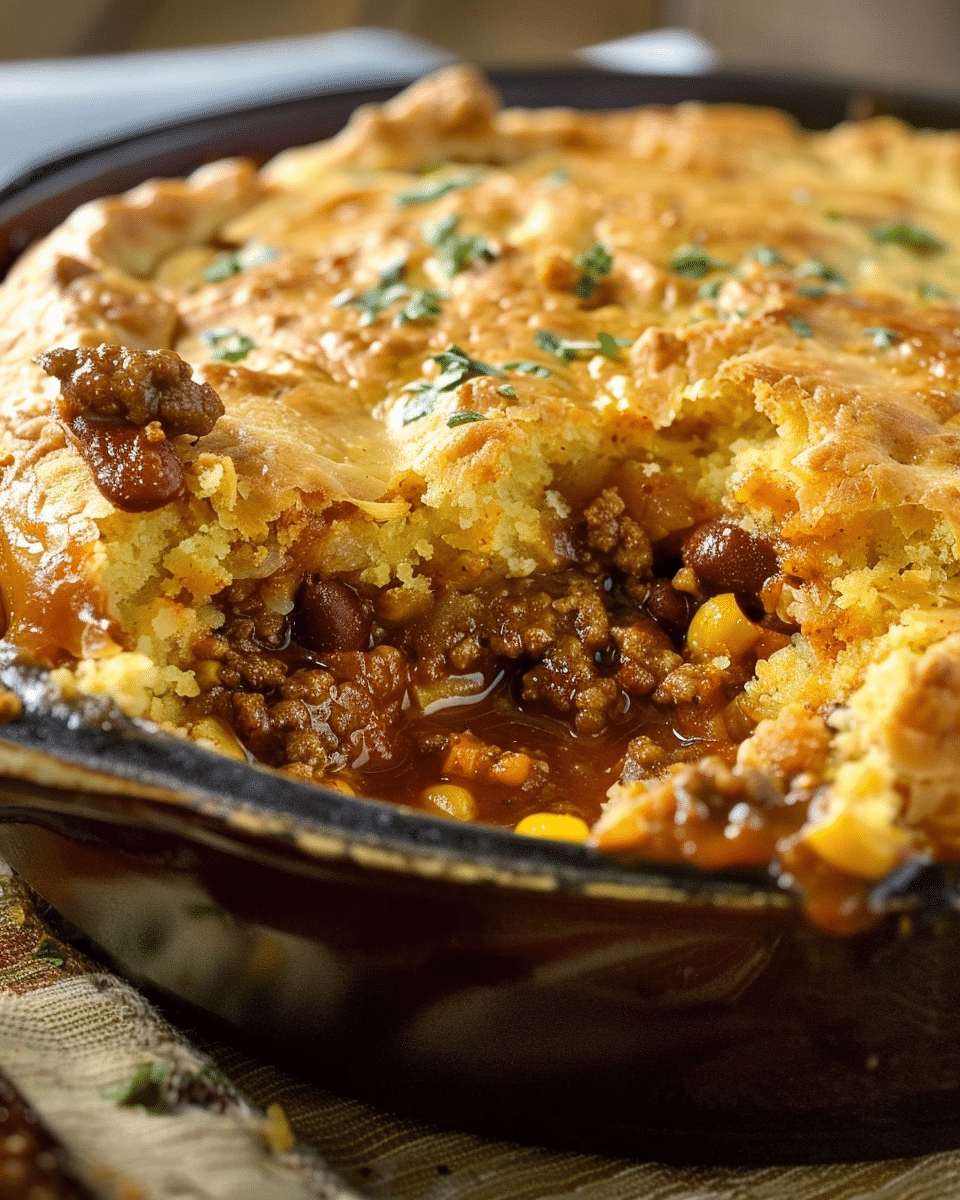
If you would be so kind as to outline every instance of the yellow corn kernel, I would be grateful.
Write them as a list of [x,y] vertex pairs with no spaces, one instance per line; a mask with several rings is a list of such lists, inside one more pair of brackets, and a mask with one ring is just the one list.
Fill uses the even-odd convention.
[[190,734],[193,739],[214,749],[227,756],[245,762],[248,758],[247,753],[231,729],[217,717],[208,716],[195,723],[191,728]]
[[835,867],[861,878],[879,879],[891,871],[902,859],[910,841],[903,832],[892,826],[881,826],[859,819],[857,814],[847,809],[840,809],[837,813],[805,834],[804,840],[821,857]]
[[687,633],[687,646],[693,656],[702,659],[725,656],[735,659],[744,655],[753,648],[762,630],[744,615],[732,593],[725,593],[707,600],[695,613]]
[[337,778],[330,778],[322,780],[322,785],[328,788],[349,796],[355,796],[356,792],[350,784]]
[[464,821],[473,820],[476,814],[476,802],[472,794],[466,788],[453,784],[442,783],[429,786],[421,792],[421,803],[424,808],[437,814]]
[[586,842],[591,831],[585,821],[576,816],[568,814],[534,813],[523,818],[515,827],[515,832],[522,835],[548,839],[575,842]]
[[221,663],[214,659],[204,659],[196,662],[193,668],[197,683],[201,690],[205,691],[221,683]]

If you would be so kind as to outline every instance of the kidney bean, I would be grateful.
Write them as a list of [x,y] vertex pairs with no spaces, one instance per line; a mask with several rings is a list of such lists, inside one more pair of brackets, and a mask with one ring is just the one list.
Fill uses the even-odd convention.
[[68,422],[68,426],[101,494],[119,509],[128,512],[148,512],[164,506],[183,493],[185,485],[183,464],[174,446],[166,437],[158,423],[140,427],[121,422],[76,415]]
[[697,605],[693,597],[676,589],[668,579],[655,579],[651,585],[645,604],[646,609],[656,622],[676,641],[681,640],[687,629]]
[[779,563],[775,550],[769,542],[744,530],[730,520],[713,519],[696,526],[684,539],[681,552],[684,565],[691,569],[704,587],[716,592],[758,594],[768,578],[778,573]]
[[304,648],[321,653],[366,650],[369,645],[372,621],[370,606],[347,584],[341,581],[307,577],[296,595],[293,624],[294,639]]

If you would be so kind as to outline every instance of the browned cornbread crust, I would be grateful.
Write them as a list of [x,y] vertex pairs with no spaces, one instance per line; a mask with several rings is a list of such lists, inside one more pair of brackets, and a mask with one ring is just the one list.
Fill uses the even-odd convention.
[[[960,428],[960,249],[960,135],[916,132],[885,118],[809,135],[778,112],[694,105],[613,113],[504,111],[476,72],[458,67],[416,85],[382,108],[362,110],[332,142],[284,153],[262,170],[229,161],[86,206],[19,261],[0,291],[0,547],[8,640],[58,667],[63,685],[113,693],[128,710],[241,754],[235,735],[266,759],[315,779],[363,781],[363,763],[399,761],[389,742],[407,717],[488,691],[499,671],[523,664],[517,707],[567,722],[587,756],[592,737],[619,724],[630,729],[595,836],[603,847],[721,863],[757,860],[774,847],[794,875],[829,867],[868,884],[911,856],[956,856],[960,813]],[[182,465],[182,488],[152,510],[126,512],[105,495],[38,357],[58,347],[98,347],[175,351],[226,408],[208,433],[161,431]],[[733,523],[774,566],[754,581],[713,579],[689,532],[716,520]],[[479,735],[470,770],[505,788],[538,788],[552,768],[540,745],[505,747]],[[402,755],[436,756],[436,780],[464,779],[463,741],[422,727]],[[555,773],[548,806],[569,811]],[[329,622],[349,633],[322,644]]]

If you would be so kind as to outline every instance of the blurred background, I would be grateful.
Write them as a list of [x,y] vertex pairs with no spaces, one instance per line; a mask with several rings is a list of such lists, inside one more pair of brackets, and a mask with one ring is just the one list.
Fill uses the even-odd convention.
[[334,87],[351,88],[402,83],[457,57],[488,67],[526,67],[581,63],[632,72],[697,73],[717,67],[846,82],[869,104],[859,115],[885,110],[887,93],[902,91],[960,99],[960,0],[671,0],[486,0],[470,3],[459,0],[0,0],[0,187],[59,154],[179,118]]
[[466,4],[451,0],[32,0],[28,9],[22,0],[0,0],[0,58],[9,62],[53,57],[178,49],[327,33],[352,27],[373,27],[401,32],[482,64],[559,63],[578,48],[660,28],[686,29],[700,36],[716,50],[725,65],[823,76],[960,94],[960,4],[953,0],[805,0],[594,0],[587,3],[566,3],[561,0],[488,0]]

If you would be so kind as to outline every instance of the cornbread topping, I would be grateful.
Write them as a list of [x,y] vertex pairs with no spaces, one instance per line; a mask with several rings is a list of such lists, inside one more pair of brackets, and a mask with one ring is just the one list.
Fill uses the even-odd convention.
[[63,688],[113,695],[130,714],[305,780],[545,836],[585,839],[612,853],[722,867],[774,864],[821,923],[847,931],[870,923],[870,888],[902,864],[960,854],[960,248],[960,135],[916,132],[883,118],[810,135],[775,111],[693,105],[626,112],[504,111],[476,72],[454,67],[355,117],[333,141],[283,153],[261,170],[234,160],[85,206],[20,260],[0,290],[0,572],[7,640],[53,668]]

